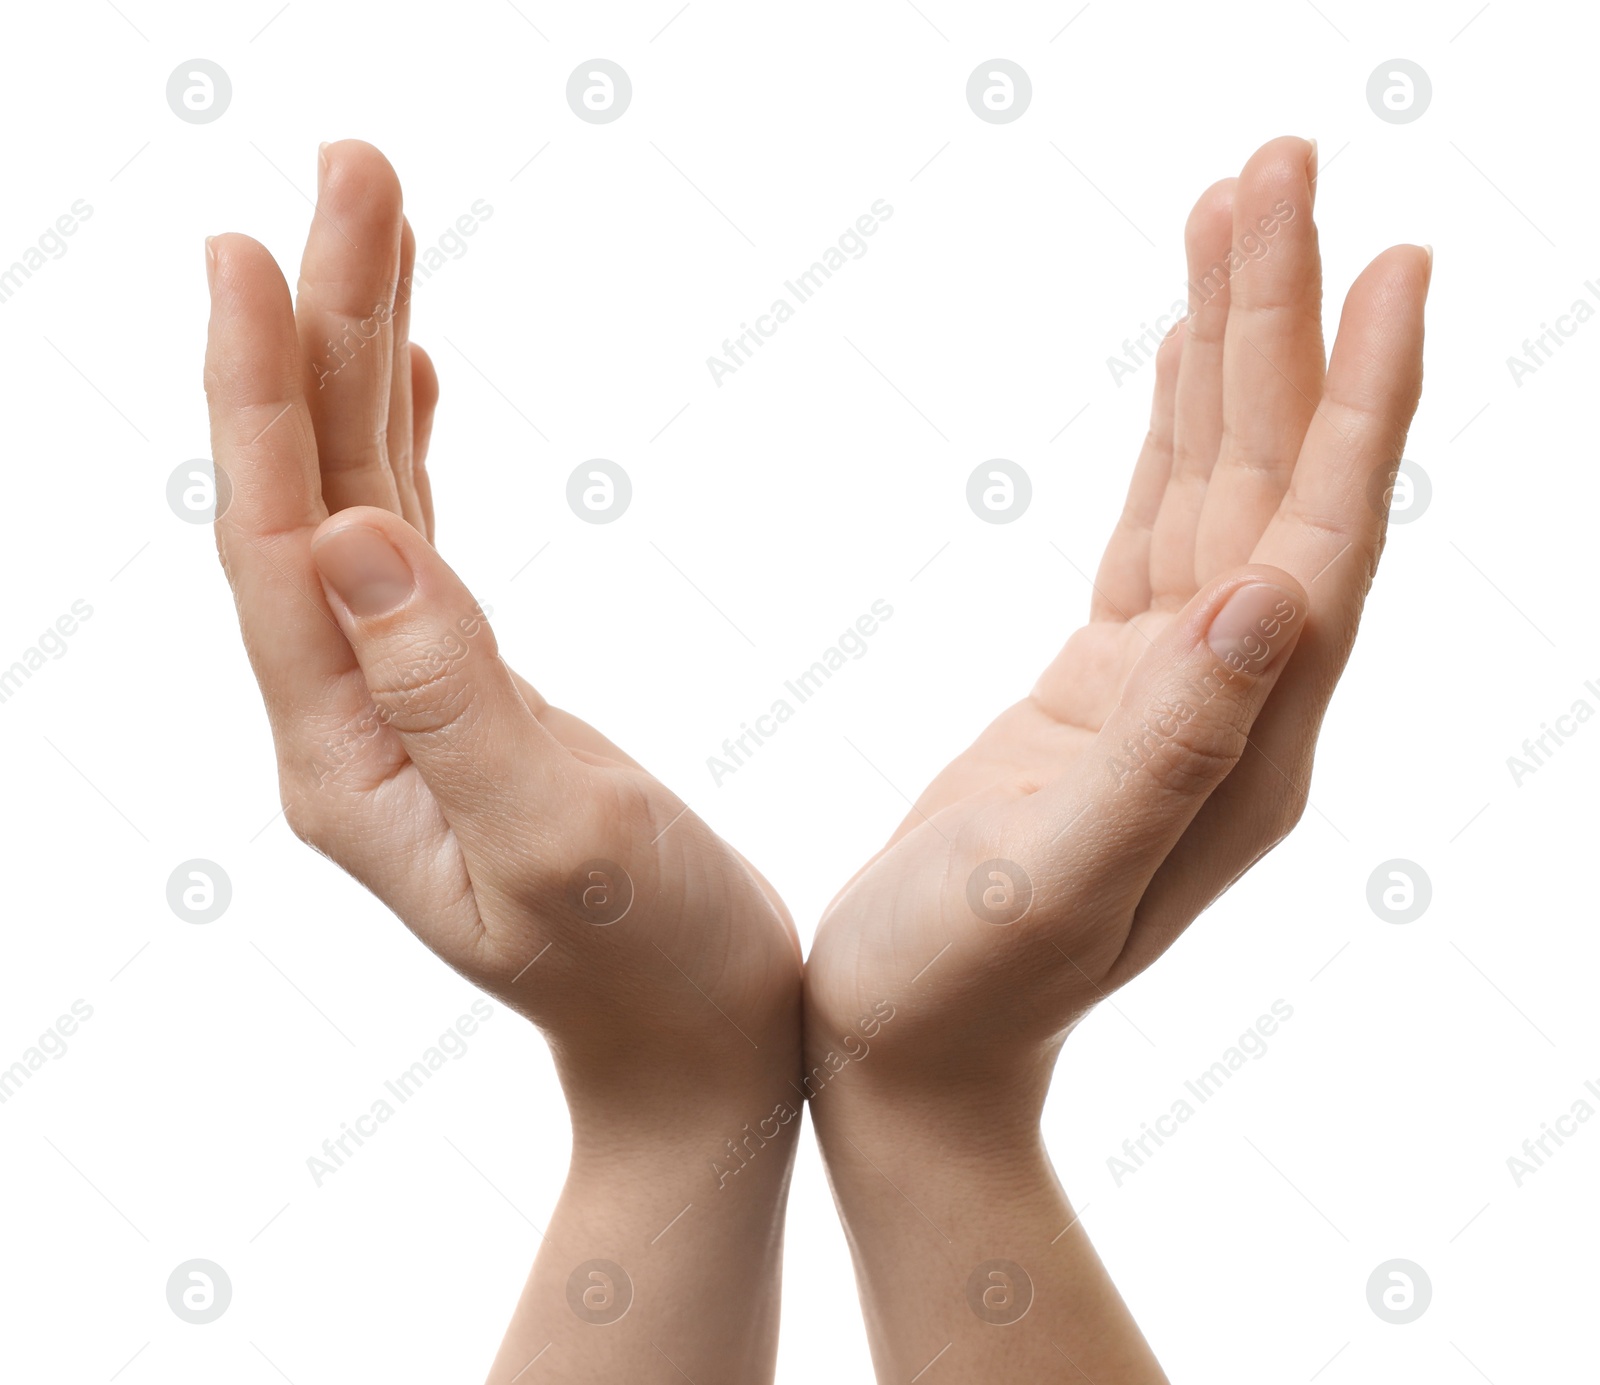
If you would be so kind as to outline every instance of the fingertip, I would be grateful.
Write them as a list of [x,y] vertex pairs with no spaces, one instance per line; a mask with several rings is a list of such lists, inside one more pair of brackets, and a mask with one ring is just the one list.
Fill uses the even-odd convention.
[[440,394],[440,384],[431,356],[419,345],[412,341],[410,345],[410,362],[412,383],[413,439],[413,460],[414,484],[421,513],[423,534],[430,544],[434,542],[436,531],[436,518],[427,463],[435,414]]
[[1252,218],[1264,208],[1278,209],[1284,202],[1293,210],[1277,213],[1285,221],[1294,219],[1295,211],[1311,212],[1314,202],[1317,150],[1315,142],[1298,136],[1283,136],[1265,143],[1248,160],[1240,176],[1241,187],[1236,202],[1236,215]]
[[322,148],[316,209],[301,261],[301,287],[314,287],[319,303],[324,296],[346,313],[372,310],[369,302],[342,303],[343,296],[357,292],[360,299],[392,300],[398,278],[403,200],[399,177],[387,158],[375,147],[361,140],[340,140]]
[[1228,177],[1213,183],[1196,200],[1185,222],[1185,237],[1188,242],[1203,241],[1208,242],[1215,238],[1215,232],[1220,226],[1224,239],[1231,235],[1233,210],[1239,179],[1235,177]]
[[219,296],[235,293],[246,283],[257,283],[262,274],[282,278],[278,265],[266,247],[249,235],[243,233],[223,232],[207,237],[205,243],[212,294]]
[[413,341],[409,344],[410,350],[414,407],[419,411],[435,409],[440,393],[440,386],[436,369],[429,355],[422,346]]
[[1389,247],[1373,259],[1357,278],[1346,298],[1345,316],[1350,317],[1353,308],[1390,314],[1398,310],[1420,311],[1427,298],[1433,267],[1432,247],[1415,244],[1402,244]]
[[1424,258],[1424,267],[1423,290],[1425,297],[1431,288],[1431,281],[1434,267],[1435,257],[1433,244],[1429,243],[1414,247],[1419,250]]
[[262,243],[243,233],[220,233],[207,239],[208,281],[213,336],[219,335],[263,364],[270,360],[276,374],[282,363],[278,358],[279,349],[286,350],[293,333],[293,301],[288,282],[273,255]]
[[1318,150],[1316,140],[1299,136],[1285,135],[1271,139],[1257,149],[1247,161],[1241,179],[1250,177],[1271,179],[1308,184],[1316,176]]
[[1366,404],[1371,407],[1403,410],[1402,437],[1420,396],[1426,308],[1432,269],[1432,256],[1424,246],[1407,244],[1390,247],[1374,259],[1357,279],[1346,298],[1330,367],[1329,394],[1341,400]]
[[205,373],[208,395],[234,408],[292,399],[299,387],[301,366],[290,290],[278,264],[263,244],[242,233],[220,233],[207,240],[210,311],[207,339]]
[[375,210],[399,212],[401,203],[401,187],[398,174],[389,160],[376,146],[360,139],[346,139],[322,144],[319,150],[320,188],[324,195],[340,200],[360,200]]

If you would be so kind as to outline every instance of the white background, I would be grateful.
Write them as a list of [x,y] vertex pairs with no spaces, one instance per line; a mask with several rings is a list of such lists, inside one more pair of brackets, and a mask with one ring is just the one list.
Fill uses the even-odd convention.
[[[441,549],[489,606],[510,661],[653,768],[772,877],[808,934],[822,904],[902,816],[904,801],[1031,679],[1087,611],[1087,585],[1143,432],[1151,370],[1116,386],[1104,362],[1182,291],[1181,225],[1194,196],[1280,132],[1318,137],[1330,336],[1345,285],[1387,243],[1436,244],[1425,393],[1407,453],[1433,480],[1428,512],[1393,532],[1358,646],[1325,728],[1310,810],[1298,831],[1068,1045],[1046,1120],[1061,1178],[1174,1381],[1368,1382],[1568,1379],[1591,1355],[1600,1123],[1587,1126],[1519,1188],[1505,1160],[1600,1080],[1592,871],[1599,724],[1591,723],[1518,788],[1505,760],[1600,677],[1591,583],[1596,324],[1518,386],[1505,362],[1595,278],[1592,81],[1600,18],[1591,7],[1452,4],[907,4],[568,4],[84,4],[7,10],[5,264],[80,198],[94,209],[68,247],[0,307],[10,490],[0,666],[82,598],[94,615],[0,710],[7,858],[0,1067],[81,997],[94,1016],[0,1111],[0,1375],[77,1382],[476,1380],[488,1366],[565,1169],[565,1112],[538,1034],[499,1007],[468,1050],[319,1189],[305,1162],[470,1005],[471,989],[280,821],[270,740],[207,529],[175,520],[164,495],[171,470],[210,451],[201,381],[204,234],[247,229],[295,272],[320,140],[360,135],[391,155],[424,248],[481,197],[494,215],[417,293],[413,332],[438,361],[444,392],[432,457]],[[781,1379],[870,1379],[847,1255],[807,1133],[791,1202]],[[867,653],[719,788],[705,759],[880,597],[895,608]],[[1268,1049],[1120,1188],[1105,1161],[1279,997],[1295,1009]],[[746,368],[716,387],[704,361],[880,197],[895,215]],[[567,473],[593,456],[621,462],[636,487],[630,513],[607,528],[580,524],[563,500]],[[988,527],[965,507],[967,473],[993,456],[1022,463],[1036,491],[1022,521]],[[567,74],[599,55],[632,74],[633,107],[614,125],[582,124],[564,103]],[[1013,125],[985,125],[965,105],[967,74],[1000,55],[1032,74],[1033,106]],[[207,1328],[180,1322],[163,1296],[171,1268],[199,1256],[227,1268],[234,1304]],[[234,102],[215,124],[183,124],[165,104],[168,73],[198,55],[229,71]],[[194,927],[167,908],[168,873],[196,856],[222,864],[235,894],[221,921]],[[1367,1275],[1395,1256],[1425,1267],[1435,1299],[1419,1322],[1393,1327],[1367,1307]],[[1395,927],[1367,908],[1367,876],[1390,857],[1422,864],[1435,894],[1420,921]],[[1423,119],[1394,126],[1367,107],[1368,74],[1395,56],[1423,64],[1435,91]]]

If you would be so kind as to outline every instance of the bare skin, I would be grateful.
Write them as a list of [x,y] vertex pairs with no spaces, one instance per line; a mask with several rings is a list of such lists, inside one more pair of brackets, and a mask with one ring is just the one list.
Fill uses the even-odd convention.
[[[451,967],[542,1028],[571,1106],[574,1145],[569,1179],[489,1379],[506,1383],[538,1355],[549,1379],[746,1384],[771,1378],[776,1348],[783,1212],[799,1119],[771,1120],[798,1073],[801,952],[792,921],[772,888],[675,796],[596,730],[546,701],[503,662],[477,603],[433,547],[434,519],[426,460],[439,384],[427,355],[408,341],[412,239],[394,170],[372,146],[349,140],[323,147],[317,212],[305,248],[296,301],[267,250],[241,234],[208,242],[212,305],[205,373],[216,462],[232,481],[233,501],[216,524],[218,547],[275,737],[285,815],[293,831],[363,882]],[[754,1126],[762,1157],[724,1190],[709,1166]],[[698,1207],[653,1242],[690,1200]]]
[[[1304,809],[1319,724],[1350,651],[1383,543],[1387,494],[1421,390],[1423,317],[1432,253],[1414,245],[1385,250],[1350,288],[1331,361],[1322,343],[1320,258],[1313,216],[1315,146],[1284,137],[1200,197],[1186,229],[1191,315],[1160,347],[1151,427],[1094,586],[1089,623],[1072,636],[1029,695],[1006,710],[934,780],[887,843],[840,893],[824,915],[806,969],[806,1055],[816,1128],[854,1256],[879,1380],[1092,1379],[1106,1385],[1166,1379],[1067,1203],[1040,1138],[1039,1121],[1054,1065],[1071,1030],[1097,1002],[1153,963],[1200,912],[1289,832]],[[893,1009],[865,1055],[851,1056],[848,1037],[875,1003]],[[1212,272],[1241,248],[1231,274]]]
[[507,1383],[537,1361],[564,1381],[768,1381],[775,1357],[783,1216],[804,1085],[856,1263],[879,1378],[1165,1379],[1068,1206],[1039,1137],[1039,1116],[1063,1042],[1094,1003],[1151,964],[1210,902],[1289,831],[1303,808],[1318,727],[1352,644],[1383,541],[1385,492],[1421,389],[1422,318],[1432,258],[1416,246],[1386,250],[1351,288],[1331,362],[1323,356],[1312,146],[1282,138],[1200,198],[1187,228],[1192,314],[1160,349],[1151,429],[1096,581],[1090,619],[1024,697],[951,763],[825,914],[803,981],[796,931],[774,890],[675,796],[597,731],[551,705],[500,659],[483,613],[437,552],[426,458],[439,385],[427,355],[408,341],[411,239],[395,174],[379,152],[354,140],[327,146],[296,301],[266,250],[237,234],[207,244],[213,307],[205,373],[216,461],[234,487],[216,536],[277,745],[283,802],[292,829],[367,885],[447,963],[543,1029],[571,1105],[574,1145],[568,1181],[489,1379]]

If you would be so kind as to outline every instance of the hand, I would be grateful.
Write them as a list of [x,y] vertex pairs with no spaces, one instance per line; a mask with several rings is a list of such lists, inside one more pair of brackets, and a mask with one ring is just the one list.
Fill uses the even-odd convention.
[[[790,918],[767,883],[663,786],[591,727],[550,705],[504,663],[475,599],[432,547],[433,509],[425,464],[439,386],[428,357],[408,340],[413,241],[394,172],[377,149],[349,140],[323,147],[317,212],[304,253],[296,303],[268,251],[243,235],[216,236],[207,247],[212,306],[205,375],[216,462],[232,481],[233,500],[215,525],[219,549],[275,738],[284,811],[294,832],[371,888],[443,961],[545,1029],[572,1109],[575,1169],[613,1168],[626,1157],[684,1180],[705,1179],[706,1160],[787,1093],[798,1065],[800,950]],[[786,1186],[793,1131],[769,1161],[768,1198],[748,1252],[762,1273],[724,1247],[713,1277],[740,1314],[717,1372],[740,1369],[732,1338],[775,1334],[775,1307],[749,1304],[777,1275],[770,1226]],[[599,1195],[551,1225],[552,1239],[581,1252],[608,1236],[641,1245],[685,1200],[663,1190],[637,1209],[649,1226],[617,1226],[624,1198]],[[566,1327],[565,1262],[529,1288]],[[575,1347],[563,1378],[601,1379],[628,1357],[586,1357]],[[668,1371],[644,1346],[636,1380]]]
[[[1321,270],[1314,222],[1315,146],[1287,137],[1262,147],[1241,173],[1204,193],[1186,227],[1190,314],[1159,348],[1152,421],[1123,512],[1096,576],[1089,623],[1072,636],[1030,695],[1006,710],[933,781],[888,843],[838,895],[822,920],[806,971],[807,1082],[815,1088],[877,1003],[894,1010],[866,1054],[825,1081],[812,1106],[845,1217],[905,1214],[890,1193],[887,1213],[861,1210],[875,1177],[861,1162],[871,1160],[931,1217],[970,1152],[975,1179],[990,1184],[1008,1147],[1042,1205],[1060,1197],[1038,1144],[1038,1123],[1054,1062],[1066,1034],[1096,1002],[1150,965],[1202,910],[1289,831],[1304,808],[1318,727],[1350,650],[1383,542],[1387,493],[1420,392],[1423,306],[1432,267],[1429,251],[1404,245],[1382,253],[1351,287],[1331,361],[1325,364],[1320,324]],[[1099,1380],[1158,1378],[1129,1321],[1077,1362]],[[1092,1254],[1080,1235],[1030,1257],[1085,1286]],[[882,1323],[893,1321],[897,1281],[857,1264]],[[919,1346],[884,1330],[878,1363],[917,1370]],[[991,1247],[1005,1231],[952,1205],[947,1222],[973,1225]],[[852,1225],[852,1244],[894,1243],[896,1233],[881,1223],[872,1235]],[[964,1246],[948,1272],[959,1276],[986,1255]],[[922,1131],[940,1154],[939,1174],[917,1153]],[[946,1293],[937,1263],[927,1293]]]

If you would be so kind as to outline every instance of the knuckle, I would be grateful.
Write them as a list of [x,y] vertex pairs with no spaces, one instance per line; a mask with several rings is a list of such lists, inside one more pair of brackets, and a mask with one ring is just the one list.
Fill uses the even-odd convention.
[[1304,495],[1296,495],[1291,491],[1281,506],[1282,517],[1300,525],[1316,540],[1345,547],[1353,541],[1350,523],[1331,511],[1314,505]]
[[1151,771],[1160,787],[1177,796],[1188,797],[1206,794],[1218,784],[1238,763],[1244,744],[1243,734],[1233,727],[1213,726],[1202,730],[1181,732],[1167,742],[1152,764]]
[[391,658],[384,658],[366,669],[370,695],[384,723],[407,735],[439,735],[450,731],[472,715],[475,703],[471,680],[463,675],[461,666],[466,650],[456,642],[448,640],[441,643],[408,649]]
[[1238,764],[1246,744],[1245,730],[1236,711],[1212,704],[1198,710],[1190,702],[1180,700],[1160,703],[1147,711],[1123,748],[1128,763],[1163,792],[1183,798],[1206,795]]

